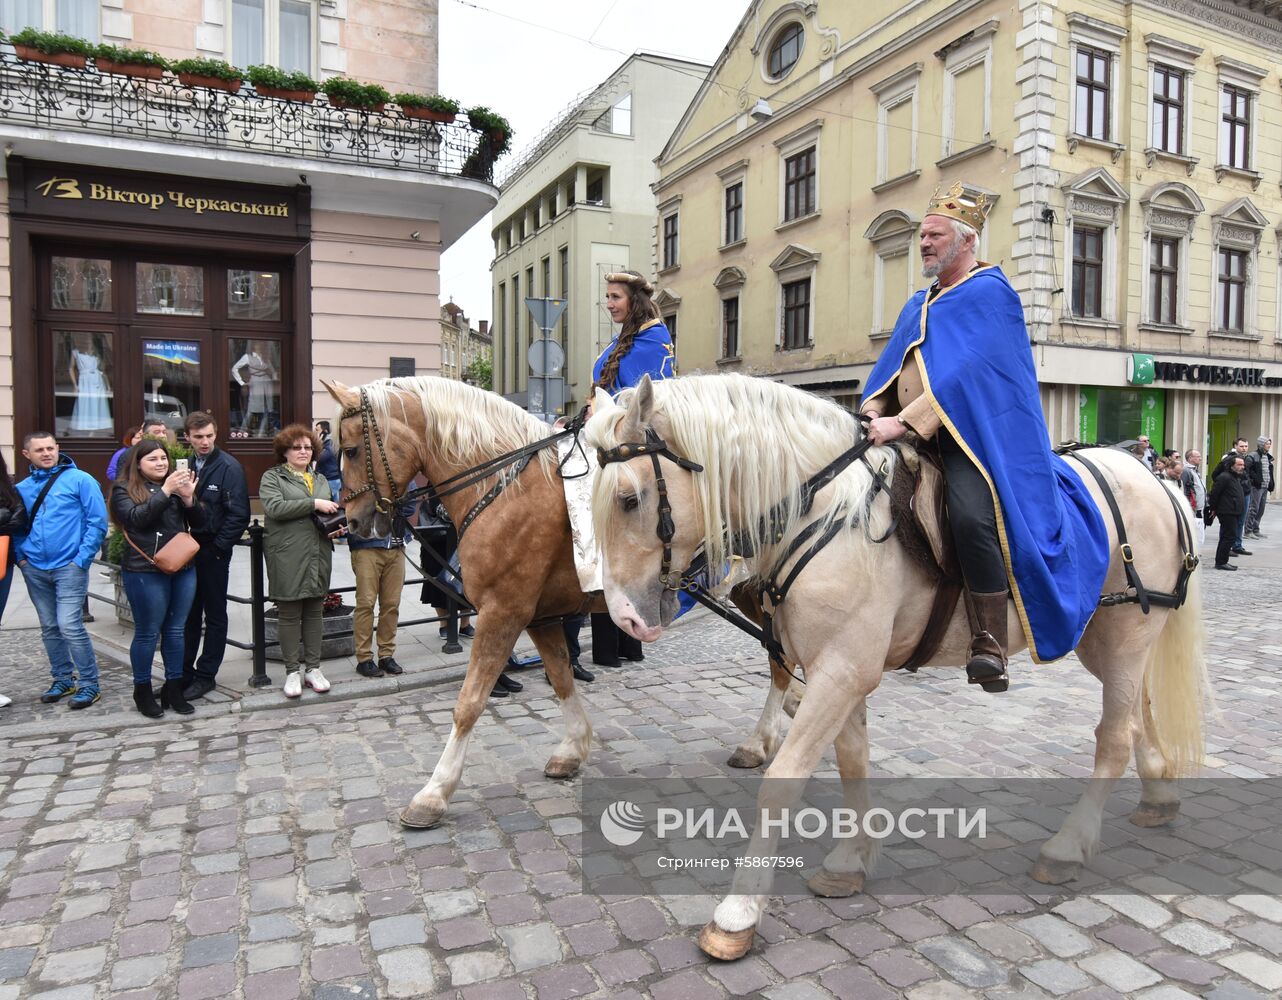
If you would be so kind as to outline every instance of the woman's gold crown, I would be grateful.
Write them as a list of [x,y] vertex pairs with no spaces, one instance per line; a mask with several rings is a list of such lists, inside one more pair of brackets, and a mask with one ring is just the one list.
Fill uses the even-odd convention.
[[937,190],[926,211],[926,215],[940,215],[958,220],[974,228],[977,232],[981,231],[992,206],[986,194],[980,193],[972,200],[961,183],[957,182],[944,192]]

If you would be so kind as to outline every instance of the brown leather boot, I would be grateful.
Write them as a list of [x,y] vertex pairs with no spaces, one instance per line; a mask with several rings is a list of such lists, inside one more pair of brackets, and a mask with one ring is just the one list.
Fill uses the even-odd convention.
[[969,683],[980,684],[984,691],[992,693],[1005,692],[1009,686],[1005,645],[1007,634],[1007,592],[997,593],[967,593],[967,609],[972,631],[970,657],[966,667]]

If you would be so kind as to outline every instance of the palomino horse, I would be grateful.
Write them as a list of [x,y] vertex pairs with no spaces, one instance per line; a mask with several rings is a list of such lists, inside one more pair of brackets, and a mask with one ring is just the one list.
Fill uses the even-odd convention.
[[[400,814],[403,824],[423,829],[439,823],[460,780],[468,741],[496,679],[521,632],[533,622],[605,608],[599,597],[592,601],[582,592],[574,565],[570,524],[554,448],[544,448],[518,472],[515,462],[502,464],[474,485],[441,498],[454,524],[462,527],[479,499],[496,488],[501,491],[461,533],[459,554],[465,571],[467,595],[478,611],[469,664],[455,709],[451,734],[429,782]],[[497,395],[455,381],[431,377],[389,379],[358,388],[324,383],[341,408],[338,422],[349,530],[357,537],[386,534],[391,528],[391,514],[417,474],[438,485],[483,463],[548,438],[548,426]],[[544,767],[548,777],[571,778],[587,760],[592,729],[574,685],[560,620],[527,628],[544,662],[565,719],[566,734]],[[776,670],[759,727],[731,758],[740,766],[756,766],[777,749],[788,674]]]
[[[873,467],[887,472],[899,456],[892,448],[874,448],[817,494],[808,513],[800,498],[805,480],[851,447],[858,433],[851,413],[805,392],[764,379],[715,374],[641,385],[615,402],[599,393],[584,439],[605,452],[638,441],[704,468],[697,473],[661,457],[659,484],[652,455],[619,450],[599,473],[593,489],[594,525],[605,556],[605,594],[614,621],[640,640],[655,641],[672,619],[676,602],[661,565],[685,567],[703,544],[709,568],[723,565],[734,538],[752,538],[748,569],[764,579],[792,566],[791,541],[817,520],[840,526],[833,540],[806,566],[783,604],[773,609],[775,629],[790,659],[805,665],[806,695],[766,776],[803,780],[781,783],[795,789],[811,776],[827,747],[834,744],[846,805],[864,815],[869,754],[864,703],[886,671],[908,658],[927,624],[934,584],[893,538],[881,542],[891,521],[888,500],[873,486]],[[1143,795],[1130,820],[1141,827],[1171,822],[1180,803],[1172,780],[1201,761],[1205,679],[1199,581],[1195,573],[1179,611],[1156,607],[1146,616],[1135,603],[1098,609],[1076,651],[1083,665],[1102,682],[1102,715],[1096,731],[1094,778],[1060,830],[1043,845],[1032,876],[1042,882],[1060,883],[1073,878],[1098,845],[1104,803],[1134,750]],[[1091,449],[1083,453],[1104,472],[1137,545],[1134,557],[1140,576],[1153,587],[1169,587],[1183,565],[1178,519],[1190,517],[1185,502],[1177,513],[1165,486],[1131,457],[1115,450]],[[769,867],[740,871],[699,938],[701,947],[715,958],[734,959],[748,952],[770,885]],[[876,845],[865,836],[839,841],[810,882],[811,891],[830,897],[859,892]],[[931,663],[956,667],[965,663],[971,633],[960,605]],[[655,535],[662,494],[667,497],[673,523],[669,549]],[[1113,555],[1104,592],[1120,592],[1127,587],[1121,555]],[[756,830],[748,854],[774,856],[778,837]],[[1027,646],[1012,602],[1007,633],[1012,653]],[[758,807],[771,811],[789,805],[764,785]],[[1091,476],[1081,476],[1102,512],[1106,503]],[[1118,545],[1111,515],[1104,513],[1112,548]]]

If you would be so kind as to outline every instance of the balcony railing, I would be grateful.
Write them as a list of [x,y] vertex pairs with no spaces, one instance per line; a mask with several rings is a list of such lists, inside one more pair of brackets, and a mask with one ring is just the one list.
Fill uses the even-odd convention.
[[239,94],[184,85],[171,76],[155,81],[104,73],[91,65],[82,69],[19,60],[12,51],[0,52],[0,122],[46,129],[292,157],[301,157],[434,174],[454,175],[492,182],[494,156],[488,139],[464,121],[448,124],[411,119],[398,110],[370,111],[341,109],[328,104],[323,94],[310,104],[255,95],[247,83]]

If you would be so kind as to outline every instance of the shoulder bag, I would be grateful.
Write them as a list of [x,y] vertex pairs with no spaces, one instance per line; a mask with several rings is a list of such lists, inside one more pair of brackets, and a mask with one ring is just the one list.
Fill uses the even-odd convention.
[[132,540],[127,529],[122,529],[125,539],[144,559],[158,570],[167,574],[174,574],[186,567],[200,550],[200,545],[188,531],[180,531],[155,553],[154,557],[148,555]]

